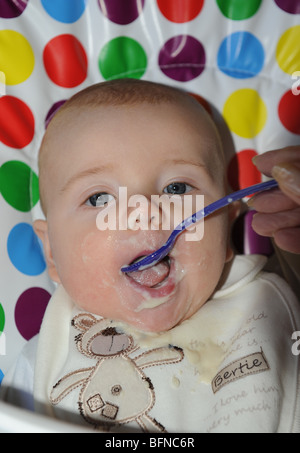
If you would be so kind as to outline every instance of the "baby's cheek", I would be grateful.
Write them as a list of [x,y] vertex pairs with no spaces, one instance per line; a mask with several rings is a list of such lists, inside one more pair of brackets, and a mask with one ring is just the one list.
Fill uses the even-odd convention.
[[220,225],[219,219],[215,219],[210,224],[206,223],[206,227],[204,228],[204,232],[199,229],[194,231],[192,237],[192,231],[189,237],[195,239],[192,241],[187,241],[187,236],[185,233],[179,237],[175,249],[173,253],[175,258],[179,261],[181,266],[184,270],[185,275],[189,280],[190,287],[198,290],[206,292],[210,295],[212,290],[218,282],[224,266],[225,254],[226,250],[225,237],[224,233]]
[[79,252],[82,264],[85,267],[93,269],[94,266],[99,263],[100,258],[105,259],[105,251],[103,245],[103,241],[101,241],[98,232],[91,232],[86,235],[82,240],[81,238],[80,250]]
[[117,246],[116,240],[110,235],[103,232],[96,231],[89,233],[82,239],[79,252],[80,260],[80,265],[83,272],[87,275],[89,279],[99,282],[103,279],[104,276],[112,278],[113,274],[113,270],[115,267],[114,258],[116,254]]
[[87,311],[90,311],[96,314],[100,314],[103,300],[111,299],[111,292],[116,283],[112,268],[111,259],[111,250],[110,241],[103,238],[104,232],[95,231],[89,233],[77,240],[77,244],[73,249],[72,254],[69,254],[69,263],[65,263],[69,270],[65,272],[65,278],[62,282],[70,296],[79,307]]
[[202,285],[202,282],[206,281],[212,264],[211,254],[209,250],[201,246],[201,242],[187,242],[182,238],[180,238],[180,243],[178,240],[178,245],[175,250],[174,255],[175,259],[179,262],[180,266],[184,271],[185,279],[189,279],[189,285],[190,289],[195,286],[199,287],[199,285]]

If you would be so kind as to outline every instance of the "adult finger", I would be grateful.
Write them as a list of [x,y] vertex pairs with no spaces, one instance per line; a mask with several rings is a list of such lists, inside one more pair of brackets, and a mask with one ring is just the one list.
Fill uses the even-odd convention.
[[275,242],[280,249],[296,254],[300,254],[300,243],[299,239],[300,235],[300,228],[290,228],[286,229],[280,230],[276,232],[275,233],[273,237]]
[[259,212],[272,213],[289,210],[296,208],[299,205],[293,201],[280,190],[278,189],[262,192],[255,195],[247,201],[248,206]]
[[[293,210],[286,211],[282,212],[272,213],[258,213],[253,216],[252,225],[253,228],[259,235],[273,237],[276,232],[283,229],[294,228],[299,227],[300,223],[300,207]],[[298,240],[299,243],[299,237]]]
[[257,167],[260,172],[268,176],[271,176],[273,167],[283,162],[288,163],[294,163],[298,162],[300,166],[300,145],[298,146],[292,146],[276,150],[266,152],[262,154],[256,156],[253,160],[254,165]]
[[272,170],[272,175],[277,181],[282,192],[286,195],[292,200],[300,206],[300,167],[294,164],[288,163],[279,164],[274,166]]

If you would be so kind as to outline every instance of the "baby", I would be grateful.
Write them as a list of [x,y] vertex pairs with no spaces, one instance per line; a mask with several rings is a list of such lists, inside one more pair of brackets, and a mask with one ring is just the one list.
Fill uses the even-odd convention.
[[[230,226],[238,211],[236,204],[205,219],[204,234],[193,240],[187,238],[192,232],[182,233],[168,257],[151,269],[131,274],[122,273],[121,268],[158,249],[167,239],[176,222],[172,220],[169,228],[162,228],[164,206],[156,206],[159,217],[153,215],[154,194],[183,202],[180,206],[170,203],[168,216],[173,220],[177,210],[182,215],[185,200],[190,199],[194,210],[200,196],[207,205],[225,195],[227,189],[222,144],[213,121],[197,101],[181,90],[149,82],[124,79],[94,85],[71,98],[50,122],[40,150],[39,165],[41,204],[47,220],[36,220],[33,228],[43,243],[50,278],[59,285],[48,306],[39,337],[28,343],[15,366],[5,378],[2,391],[4,398],[53,417],[91,426],[99,430],[161,432],[290,432],[299,430],[298,355],[292,349],[291,335],[300,328],[300,312],[295,296],[279,277],[262,272],[266,259],[261,256],[234,256],[230,243]],[[119,188],[126,188],[127,199],[139,194],[149,204],[138,209],[125,205]],[[107,217],[112,213],[124,227],[99,228],[99,216]]]

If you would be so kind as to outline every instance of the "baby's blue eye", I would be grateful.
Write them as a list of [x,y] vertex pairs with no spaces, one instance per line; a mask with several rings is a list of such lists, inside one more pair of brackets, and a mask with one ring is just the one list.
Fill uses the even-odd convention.
[[192,187],[185,183],[175,182],[170,184],[164,188],[163,192],[169,194],[174,194],[180,195],[184,194],[192,190]]
[[88,198],[88,199],[85,204],[89,206],[96,207],[103,207],[109,203],[110,201],[114,200],[114,199],[113,195],[106,193],[97,193]]

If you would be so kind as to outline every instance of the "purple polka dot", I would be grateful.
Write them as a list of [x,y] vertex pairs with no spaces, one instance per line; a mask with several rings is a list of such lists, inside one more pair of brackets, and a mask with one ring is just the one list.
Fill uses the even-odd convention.
[[145,0],[98,0],[99,5],[103,15],[111,21],[120,25],[126,25],[131,23],[137,19],[142,12],[145,4]]
[[0,17],[3,18],[7,19],[19,17],[24,11],[26,8],[29,0],[1,0],[0,5]]
[[45,129],[47,128],[50,122],[55,115],[63,104],[67,101],[65,100],[61,100],[63,101],[59,101],[54,104],[53,105],[48,112],[45,119]]
[[283,10],[288,13],[293,14],[300,14],[300,0],[275,0],[275,2],[279,8]]
[[205,67],[206,59],[205,51],[203,45],[198,40],[191,36],[187,35],[179,35],[172,38],[165,43],[159,54],[159,66],[163,73],[168,77],[176,81],[185,82],[192,80],[199,76],[203,71]]
[[51,295],[45,290],[41,288],[35,287],[27,290],[20,296],[16,304],[15,311],[15,320],[17,328],[19,332],[25,340],[29,340],[39,333],[43,317]]

